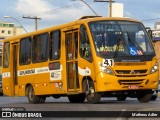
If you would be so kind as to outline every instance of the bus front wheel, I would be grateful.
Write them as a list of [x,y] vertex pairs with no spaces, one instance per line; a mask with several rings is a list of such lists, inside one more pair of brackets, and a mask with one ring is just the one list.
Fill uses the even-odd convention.
[[46,97],[44,96],[39,96],[35,95],[33,87],[30,85],[29,87],[28,85],[27,91],[27,95],[29,103],[35,104],[44,103],[45,103]]
[[85,91],[87,102],[93,104],[99,103],[101,98],[101,94],[97,92],[95,92],[94,82],[90,80],[85,80],[83,83],[84,93]]
[[138,91],[137,94],[137,98],[139,102],[149,102],[151,100],[152,94],[152,90],[144,90],[142,91]]

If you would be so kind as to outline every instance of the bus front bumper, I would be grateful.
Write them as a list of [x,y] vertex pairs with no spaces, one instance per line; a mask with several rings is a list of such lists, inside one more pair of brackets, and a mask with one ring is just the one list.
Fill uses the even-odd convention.
[[156,72],[152,74],[146,75],[148,76],[139,77],[135,76],[137,77],[119,77],[112,75],[107,74],[102,72],[101,72],[97,75],[96,80],[96,92],[100,92],[113,91],[130,90],[134,90],[151,89],[157,89],[158,87],[158,78],[159,80],[158,72]]

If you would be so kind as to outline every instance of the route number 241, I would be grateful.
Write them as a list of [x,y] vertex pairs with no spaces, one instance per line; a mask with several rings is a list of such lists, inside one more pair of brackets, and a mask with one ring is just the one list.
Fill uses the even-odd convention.
[[114,59],[103,59],[103,66],[109,66],[113,67],[114,65]]

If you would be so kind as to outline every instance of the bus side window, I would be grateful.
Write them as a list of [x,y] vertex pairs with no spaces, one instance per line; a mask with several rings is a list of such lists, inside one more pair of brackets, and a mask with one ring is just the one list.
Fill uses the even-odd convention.
[[50,47],[49,52],[49,58],[52,60],[58,60],[60,57],[60,45],[61,41],[60,43],[61,37],[60,39],[61,34],[60,36],[60,30],[57,30],[50,33],[50,42],[49,46],[50,44],[49,49]]
[[32,57],[33,55],[32,59],[34,63],[39,62],[43,62],[48,60],[48,33],[44,33],[44,34],[37,35],[33,37],[33,41],[32,52],[33,52]]
[[9,66],[9,61],[10,57],[9,59],[10,53],[10,43],[8,42],[6,43],[4,43],[4,47],[3,58],[3,68],[8,68]]
[[21,40],[20,45],[20,64],[30,64],[31,62],[31,37],[27,38],[25,38]]
[[92,57],[90,45],[87,33],[86,29],[84,25],[81,25],[80,30],[80,53],[81,57],[89,61],[92,61]]

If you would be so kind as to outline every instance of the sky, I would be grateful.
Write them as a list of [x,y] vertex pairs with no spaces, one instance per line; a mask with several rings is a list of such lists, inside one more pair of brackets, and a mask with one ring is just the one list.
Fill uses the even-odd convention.
[[[28,32],[34,31],[35,29],[35,21],[32,19],[26,19],[22,17],[24,16],[37,17],[42,19],[38,21],[38,29],[41,29],[73,21],[78,19],[82,17],[83,16],[91,15],[95,15],[93,11],[83,2],[80,0],[0,0],[0,21],[7,22],[12,22],[16,24],[17,25],[22,25],[27,31]],[[123,3],[124,5],[124,16],[136,19],[142,21],[146,27],[151,27],[153,30],[154,26],[155,22],[156,22],[160,21],[160,10],[159,6],[160,4],[160,0],[115,0],[116,3]],[[91,6],[98,15],[103,16],[108,16],[108,7],[109,3],[107,2],[94,2],[94,0],[83,0],[86,2]],[[4,18],[4,16],[10,16],[14,18],[16,19],[8,18]]]

